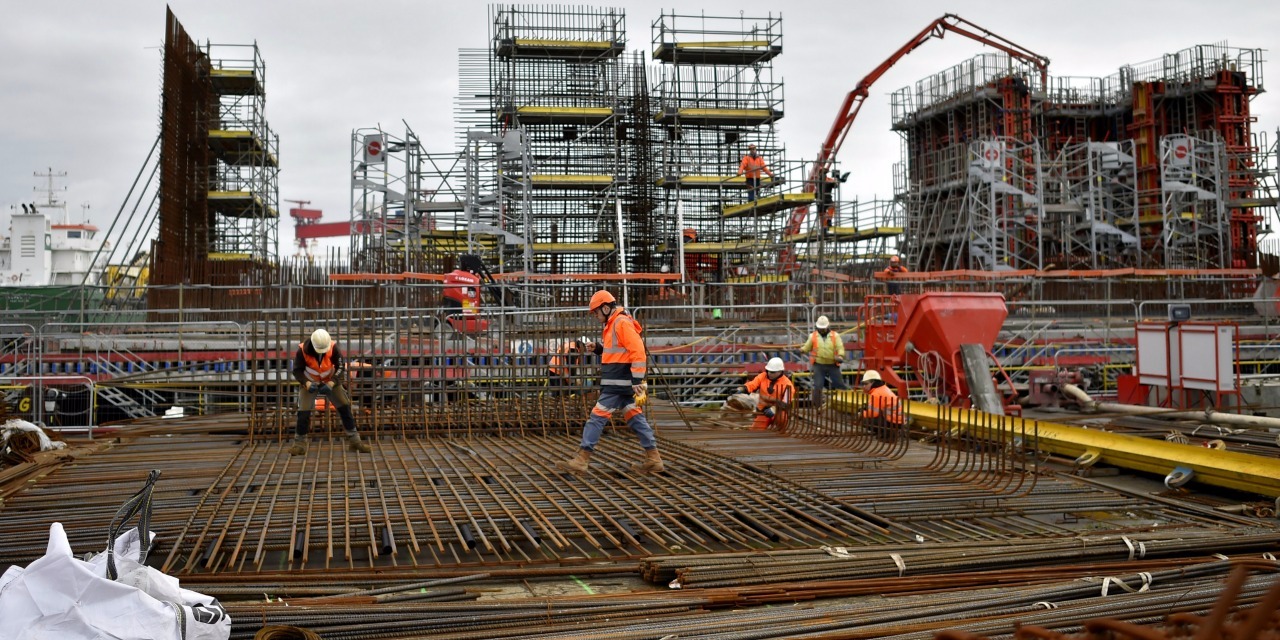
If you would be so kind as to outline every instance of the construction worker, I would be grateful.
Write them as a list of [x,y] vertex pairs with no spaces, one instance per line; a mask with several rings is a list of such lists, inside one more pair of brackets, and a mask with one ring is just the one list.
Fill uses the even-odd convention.
[[577,341],[565,341],[558,346],[548,363],[548,386],[552,388],[555,395],[564,395],[570,392],[571,386],[571,377],[573,362],[576,358],[578,353],[578,346]]
[[813,388],[812,402],[815,407],[824,406],[823,389],[828,386],[833,389],[845,389],[849,388],[842,378],[840,369],[846,354],[843,342],[838,333],[830,329],[830,322],[827,316],[823,315],[816,320],[814,330],[801,348],[809,353]]
[[900,284],[892,280],[898,275],[910,272],[901,262],[899,256],[895,255],[890,257],[888,266],[883,270],[883,274],[889,279],[887,286],[888,293],[897,295],[900,291]]
[[887,386],[878,372],[872,368],[863,373],[859,384],[864,392],[868,394],[868,402],[866,407],[860,414],[864,424],[883,429],[887,433],[890,428],[899,428],[903,426],[905,419],[898,396]]
[[832,167],[829,173],[819,180],[815,186],[815,196],[821,211],[822,230],[829,229],[832,225],[836,211],[836,193],[839,184],[847,180],[849,174],[845,172],[842,176],[836,168]]
[[622,409],[627,424],[636,434],[645,452],[644,461],[631,467],[633,471],[644,474],[664,472],[664,464],[660,457],[653,431],[639,406],[647,395],[646,373],[647,369],[647,356],[640,334],[642,328],[617,302],[614,296],[604,289],[593,294],[589,304],[589,313],[603,324],[601,342],[583,346],[601,357],[602,370],[600,395],[584,428],[578,455],[567,461],[558,462],[556,466],[562,470],[580,474],[586,471],[592,453],[613,413]]
[[756,201],[762,181],[762,173],[773,179],[774,175],[767,165],[765,160],[757,153],[756,144],[749,144],[747,153],[741,160],[737,175],[745,175],[745,179],[748,190],[748,201]]
[[345,376],[345,365],[341,352],[326,329],[316,329],[309,339],[299,344],[294,363],[293,374],[300,384],[295,438],[289,454],[301,456],[306,454],[306,437],[309,431],[310,421],[317,395],[326,394],[336,408],[342,422],[350,451],[365,453],[371,452],[369,446],[361,441],[352,413],[349,395],[341,383]]
[[764,371],[743,385],[747,393],[757,393],[759,398],[756,408],[757,413],[752,426],[752,430],[766,430],[775,425],[780,432],[785,432],[789,414],[795,394],[795,386],[785,372],[785,366],[781,358],[773,357],[767,363]]

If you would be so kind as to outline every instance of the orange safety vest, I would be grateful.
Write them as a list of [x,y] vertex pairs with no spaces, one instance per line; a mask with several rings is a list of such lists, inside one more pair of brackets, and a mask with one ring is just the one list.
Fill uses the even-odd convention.
[[756,156],[746,155],[741,159],[739,170],[739,174],[744,174],[749,178],[760,178],[762,173],[768,173],[772,177],[772,172],[767,168],[765,160],[762,156]]
[[783,403],[790,403],[795,394],[795,388],[793,383],[785,373],[776,380],[770,380],[767,372],[762,372],[744,385],[750,393],[759,393],[759,401],[757,405],[757,410],[762,410],[773,405]]
[[886,385],[882,385],[871,390],[867,408],[860,414],[864,418],[873,419],[882,418],[891,423],[899,425],[903,424],[904,417],[900,409],[900,400],[892,390]]
[[568,354],[571,352],[561,345],[553,356],[549,359],[549,372],[555,376],[567,377],[570,374],[567,366]]
[[644,381],[647,370],[646,362],[647,358],[643,342],[640,336],[643,327],[619,306],[613,312],[602,330],[601,353],[602,373],[601,384],[606,387],[613,386],[629,387]]
[[327,382],[333,378],[335,369],[332,358],[337,343],[335,339],[329,351],[317,358],[306,351],[306,341],[299,344],[306,364],[304,375],[310,382],[321,383]]
[[904,273],[909,272],[907,268],[900,265],[896,266],[892,265],[885,268],[883,273],[891,275],[900,273]]

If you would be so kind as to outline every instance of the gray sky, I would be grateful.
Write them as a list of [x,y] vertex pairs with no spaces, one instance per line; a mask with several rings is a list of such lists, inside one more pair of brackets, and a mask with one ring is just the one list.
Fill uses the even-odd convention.
[[[201,41],[231,44],[258,42],[267,68],[267,118],[281,140],[280,198],[311,200],[328,221],[347,220],[349,135],[352,129],[380,124],[401,133],[404,118],[434,152],[452,150],[453,107],[457,89],[457,50],[489,45],[488,4],[466,1],[408,0],[174,0],[171,7],[188,32]],[[710,0],[680,4],[679,14],[782,16],[784,54],[774,61],[775,77],[785,81],[785,116],[777,126],[790,158],[813,158],[848,90],[931,20],[951,11],[1052,60],[1050,71],[1054,76],[1107,76],[1124,64],[1144,62],[1193,45],[1225,41],[1237,48],[1270,48],[1280,32],[1280,11],[1273,0],[1163,0],[1080,0],[1069,2],[969,0],[961,4],[924,0],[873,3],[857,0],[778,2]],[[34,171],[68,171],[66,199],[75,215],[89,202],[91,220],[107,228],[157,133],[165,2],[145,0],[2,0],[0,16],[0,207],[36,199]],[[863,198],[892,195],[892,166],[900,157],[899,137],[890,130],[889,93],[982,52],[982,46],[953,34],[925,45],[901,61],[876,84],[839,156],[853,175],[844,195]],[[652,23],[671,4],[635,1],[610,4],[625,9],[630,49],[649,49]],[[1256,131],[1267,131],[1272,141],[1280,124],[1280,98],[1267,92],[1252,103]],[[281,222],[282,255],[291,253],[292,224],[286,216]],[[1280,71],[1264,65],[1264,85],[1280,82],[1266,77]]]

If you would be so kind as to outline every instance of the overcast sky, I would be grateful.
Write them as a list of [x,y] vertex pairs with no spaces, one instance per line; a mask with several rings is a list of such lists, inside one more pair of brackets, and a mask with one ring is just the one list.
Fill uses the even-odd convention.
[[[459,48],[484,48],[489,42],[489,4],[468,1],[300,0],[177,0],[170,5],[190,35],[204,43],[257,43],[267,66],[267,120],[281,138],[280,198],[311,200],[329,222],[348,219],[350,130],[380,124],[398,132],[406,119],[432,151],[451,151]],[[931,21],[951,11],[1052,60],[1050,71],[1054,76],[1108,76],[1124,64],[1140,63],[1195,45],[1227,41],[1232,47],[1274,48],[1280,29],[1280,12],[1274,0],[1079,0],[1067,2],[969,0],[965,2],[836,0],[779,2],[680,2],[679,14],[782,16],[784,53],[774,61],[775,75],[785,81],[785,116],[777,126],[790,158],[813,158],[846,93],[891,53]],[[75,214],[88,202],[92,221],[106,229],[157,134],[165,3],[147,0],[0,0],[0,205],[36,200],[34,171],[67,171],[65,198]],[[983,46],[952,34],[927,44],[901,61],[875,85],[839,157],[852,176],[845,197],[891,196],[893,163],[900,158],[899,137],[890,130],[889,93],[982,52]],[[649,49],[652,24],[669,4],[635,1],[610,4],[625,9],[630,49]],[[1280,98],[1268,92],[1252,102],[1256,131],[1266,131],[1273,142],[1280,123]],[[282,255],[291,253],[292,226],[286,216],[281,222]],[[1264,65],[1263,85],[1280,83],[1265,76],[1280,71]]]

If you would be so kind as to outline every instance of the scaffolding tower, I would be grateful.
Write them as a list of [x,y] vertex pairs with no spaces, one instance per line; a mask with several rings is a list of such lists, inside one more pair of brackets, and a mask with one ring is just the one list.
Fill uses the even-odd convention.
[[462,156],[455,152],[433,153],[426,151],[418,136],[406,122],[404,133],[393,133],[378,126],[353,130],[351,138],[351,215],[349,226],[352,268],[356,271],[389,273],[410,272],[441,273],[452,269],[456,255],[467,252],[467,228],[464,221],[466,180]]
[[208,129],[208,143],[211,151],[207,202],[213,223],[210,235],[209,259],[241,265],[246,273],[277,261],[279,212],[278,191],[278,135],[270,129],[266,117],[266,68],[257,45],[216,44],[208,43],[203,47],[210,64],[210,80],[217,99],[216,111]]
[[[661,62],[652,88],[652,114],[656,186],[660,187],[660,223],[653,226],[663,265],[693,281],[760,281],[763,265],[782,243],[780,217],[795,207],[814,203],[814,194],[802,192],[801,165],[787,163],[773,124],[783,117],[783,85],[774,78],[771,61],[783,52],[780,16],[750,17],[690,16],[664,12],[652,24],[652,58]],[[764,177],[755,199],[750,199],[747,179],[739,173],[739,163],[753,144],[774,175]]]
[[1246,268],[1255,267],[1260,223],[1275,215],[1276,200],[1265,183],[1265,145],[1250,129],[1249,100],[1261,91],[1261,51],[1217,44],[1192,47],[1102,78],[1054,77],[1042,88],[1034,71],[1002,54],[983,54],[893,94],[893,126],[903,136],[904,164],[894,190],[907,209],[906,253],[911,267],[923,270],[975,269]]
[[490,12],[492,30],[489,66],[492,125],[486,134],[469,133],[467,142],[473,168],[493,175],[475,175],[478,183],[493,182],[496,201],[490,208],[477,205],[476,212],[491,211],[492,215],[481,215],[473,223],[499,228],[505,263],[514,263],[527,272],[554,273],[587,273],[629,270],[625,213],[640,217],[648,212],[624,211],[623,189],[631,176],[623,164],[628,133],[627,114],[635,82],[624,52],[626,41],[624,12],[616,9],[581,7],[495,5]]

